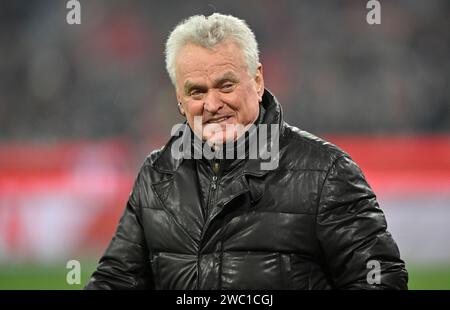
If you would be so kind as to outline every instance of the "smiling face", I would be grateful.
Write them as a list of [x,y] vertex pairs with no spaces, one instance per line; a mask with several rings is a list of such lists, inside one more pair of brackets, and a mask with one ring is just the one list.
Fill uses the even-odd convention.
[[[224,41],[212,48],[208,49],[192,44],[188,44],[182,47],[178,53],[176,60],[176,86],[177,100],[181,103],[180,112],[186,117],[189,124],[196,134],[212,144],[221,144],[227,141],[234,140],[243,133],[236,129],[249,126],[257,119],[259,112],[259,103],[262,99],[264,86],[261,63],[253,77],[249,74],[244,56],[238,45],[231,41]],[[198,129],[198,125],[194,126],[194,121],[196,117],[201,117],[202,129]]]

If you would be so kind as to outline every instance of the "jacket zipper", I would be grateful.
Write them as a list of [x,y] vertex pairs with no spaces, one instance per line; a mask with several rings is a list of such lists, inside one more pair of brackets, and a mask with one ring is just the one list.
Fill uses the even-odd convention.
[[220,169],[220,164],[216,161],[213,166],[213,170],[214,174],[212,177],[207,203],[205,210],[205,225],[202,232],[200,242],[200,246],[198,252],[197,266],[198,274],[197,284],[197,288],[200,289],[201,270],[200,265],[200,252],[203,246],[203,242],[207,227],[209,226],[209,219],[212,209],[211,207],[216,200],[216,192],[218,180],[218,176],[217,175]]
[[[216,200],[216,192],[218,180],[218,176],[220,169],[220,165],[218,161],[215,161],[213,165],[213,171],[214,175],[212,177],[208,199],[205,212],[206,212],[206,225],[208,222],[209,217],[211,210],[211,206]],[[203,238],[203,233],[202,236]]]

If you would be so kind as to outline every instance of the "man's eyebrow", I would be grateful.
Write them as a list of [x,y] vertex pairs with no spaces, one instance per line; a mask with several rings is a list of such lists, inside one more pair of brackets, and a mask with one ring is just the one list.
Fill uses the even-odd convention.
[[233,72],[229,71],[228,71],[223,74],[223,75],[218,78],[214,80],[214,85],[217,86],[227,81],[238,82],[239,80],[239,78]]

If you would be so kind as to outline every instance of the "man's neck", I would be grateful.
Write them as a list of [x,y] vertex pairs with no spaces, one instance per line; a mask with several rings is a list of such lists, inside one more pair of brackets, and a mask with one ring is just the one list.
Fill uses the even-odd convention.
[[[223,171],[228,170],[236,165],[239,161],[244,160],[248,158],[249,150],[249,133],[250,132],[246,131],[237,139],[231,143],[225,143],[218,147],[220,148],[214,150],[219,155],[209,160],[203,158],[211,167],[215,174],[221,175]],[[261,105],[259,105],[259,112],[257,117],[252,125],[253,125],[257,128],[263,121],[265,113],[265,108]],[[243,148],[245,150],[244,155],[240,152]],[[206,142],[203,142],[203,146],[204,148]],[[229,158],[230,153],[232,153],[232,157]]]

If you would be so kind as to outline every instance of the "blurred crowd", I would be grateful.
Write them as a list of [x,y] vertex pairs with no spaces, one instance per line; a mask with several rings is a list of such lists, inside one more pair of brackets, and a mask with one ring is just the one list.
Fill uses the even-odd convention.
[[287,122],[317,134],[413,134],[450,132],[450,2],[446,0],[381,1],[381,25],[368,25],[366,21],[366,1],[199,1],[129,1],[81,1],[81,25],[67,25],[66,1],[0,1],[0,141],[58,141],[64,139],[94,139],[114,137],[124,137],[133,143],[146,145],[161,144],[168,138],[172,124],[182,121],[177,111],[174,90],[164,69],[164,43],[171,29],[184,18],[196,14],[227,13],[245,19],[254,31],[259,42],[267,87],[282,101]]
[[[381,0],[381,25],[369,25],[366,21],[368,0],[244,0],[188,0],[81,0],[81,25],[67,24],[67,0],[0,0],[0,288],[41,288],[50,283],[51,276],[45,269],[40,277],[22,266],[14,269],[13,264],[28,262],[33,263],[52,263],[55,271],[54,287],[64,288],[67,260],[82,257],[100,257],[113,234],[123,210],[139,166],[150,151],[166,142],[173,124],[184,121],[178,113],[174,89],[165,70],[164,43],[175,25],[191,15],[217,12],[234,15],[247,21],[259,42],[266,87],[274,93],[282,104],[286,120],[291,124],[326,138],[349,152],[362,168],[386,213],[390,231],[397,241],[410,271],[412,288],[447,288],[450,257],[450,134],[450,0]],[[411,267],[416,265],[436,268],[436,277],[426,282]],[[90,274],[86,261],[82,259],[84,272]]]

